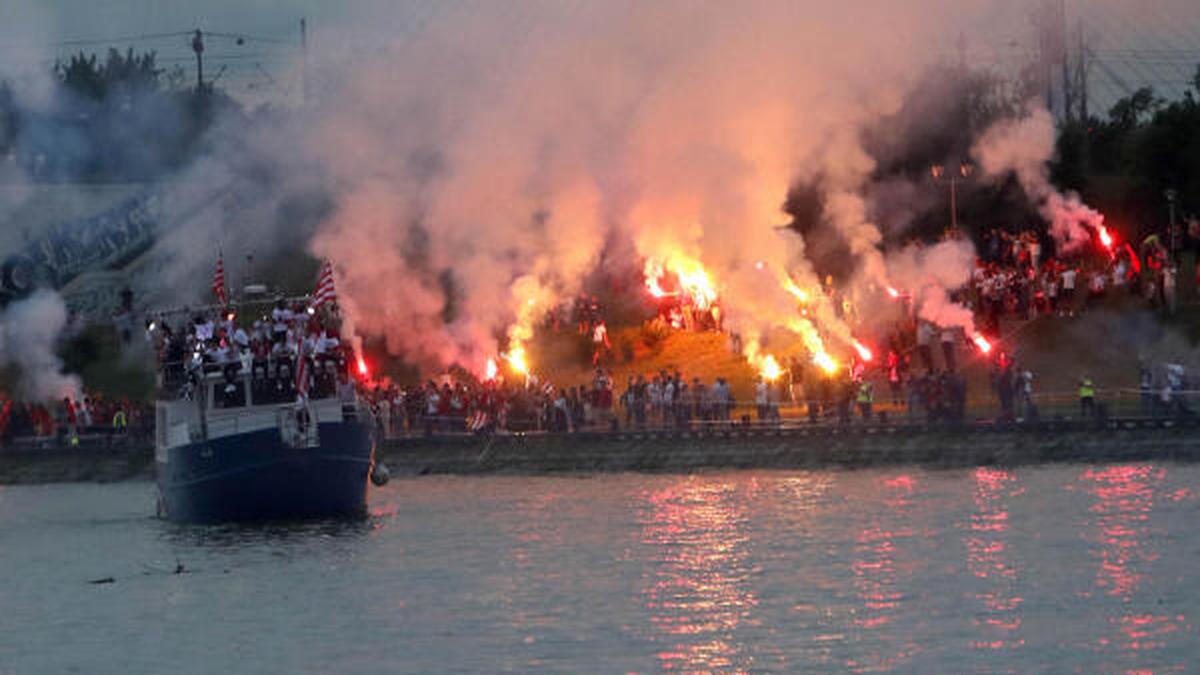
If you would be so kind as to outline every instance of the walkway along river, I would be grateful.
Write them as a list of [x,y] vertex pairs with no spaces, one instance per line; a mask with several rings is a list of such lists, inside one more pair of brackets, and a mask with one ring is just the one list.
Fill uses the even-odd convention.
[[[664,430],[589,432],[569,434],[448,434],[387,439],[378,454],[395,474],[530,474],[618,472],[682,472],[726,468],[856,468],[910,464],[930,467],[1011,466],[1046,463],[1116,463],[1148,460],[1186,462],[1200,461],[1200,419],[1111,419],[1103,421],[1059,421],[1017,425],[975,424],[953,427],[893,424],[733,426],[700,430]],[[67,482],[105,482],[152,479],[154,468],[152,447],[134,443],[100,443],[69,448],[57,445],[0,449],[0,484]]]

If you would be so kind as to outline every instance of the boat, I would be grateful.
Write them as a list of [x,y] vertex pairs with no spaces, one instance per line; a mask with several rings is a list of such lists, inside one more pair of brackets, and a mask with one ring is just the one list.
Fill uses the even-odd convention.
[[288,359],[240,369],[206,364],[190,369],[180,364],[164,366],[156,406],[155,452],[159,514],[174,522],[207,523],[365,516],[368,488],[374,469],[374,427],[369,409],[359,400],[343,359],[309,359],[312,387],[298,396]]

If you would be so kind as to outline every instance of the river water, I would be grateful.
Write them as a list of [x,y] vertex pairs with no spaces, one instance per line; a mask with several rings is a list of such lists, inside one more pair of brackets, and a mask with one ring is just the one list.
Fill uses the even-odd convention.
[[879,672],[1197,672],[1199,668],[1200,466],[1143,464],[940,471],[717,472],[687,476],[622,474],[587,477],[429,477],[396,480],[371,495],[371,517],[361,522],[254,527],[178,526],[154,519],[151,484],[0,486],[0,673],[34,673]]

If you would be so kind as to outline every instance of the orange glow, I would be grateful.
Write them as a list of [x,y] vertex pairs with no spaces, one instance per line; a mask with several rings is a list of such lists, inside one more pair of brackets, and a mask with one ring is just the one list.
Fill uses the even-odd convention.
[[759,368],[761,376],[766,380],[773,382],[778,379],[785,372],[775,358],[771,355],[767,355],[761,362]]
[[[652,297],[659,298],[683,294],[700,310],[707,310],[715,303],[717,296],[714,283],[708,273],[698,261],[677,254],[672,256],[665,262],[654,259],[648,259],[644,267],[645,284]],[[668,272],[674,276],[679,291],[673,293],[663,290],[661,280]]]
[[869,362],[873,360],[873,354],[871,350],[856,339],[853,342],[853,346],[861,359],[866,362]]
[[489,358],[486,363],[485,370],[485,381],[492,381],[496,379],[498,375],[498,366],[494,358]]
[[972,339],[972,340],[982,354],[986,354],[990,353],[992,346],[990,342],[981,334],[977,333]]
[[515,371],[523,375],[528,375],[529,371],[524,347],[521,345],[516,345],[506,354],[501,355]]
[[813,355],[813,362],[823,370],[824,370],[826,374],[831,375],[837,371],[839,367],[837,363],[827,352],[819,351]]
[[782,283],[784,289],[786,290],[794,296],[802,303],[807,303],[810,298],[808,292],[801,288],[790,278],[785,278]]

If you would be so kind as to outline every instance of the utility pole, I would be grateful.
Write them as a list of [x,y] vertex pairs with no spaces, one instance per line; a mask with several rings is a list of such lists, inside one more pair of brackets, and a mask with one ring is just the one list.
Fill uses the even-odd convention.
[[196,28],[192,42],[192,49],[196,56],[197,77],[196,82],[196,92],[200,94],[203,90],[203,64],[202,55],[204,51],[204,45],[202,31]]
[[1074,110],[1074,91],[1070,69],[1069,48],[1069,32],[1066,14],[1066,0],[1060,0],[1055,18],[1055,27],[1056,41],[1058,48],[1058,55],[1061,60],[1063,96],[1063,112],[1064,120],[1068,122],[1072,121]]
[[1090,116],[1088,104],[1088,80],[1090,64],[1090,56],[1082,20],[1080,20],[1077,28],[1078,38],[1078,52],[1076,72],[1076,87],[1079,100],[1079,118],[1086,127]]
[[308,51],[307,28],[306,17],[300,18],[300,40],[302,52],[301,77],[301,91],[302,103],[307,103],[308,95]]

